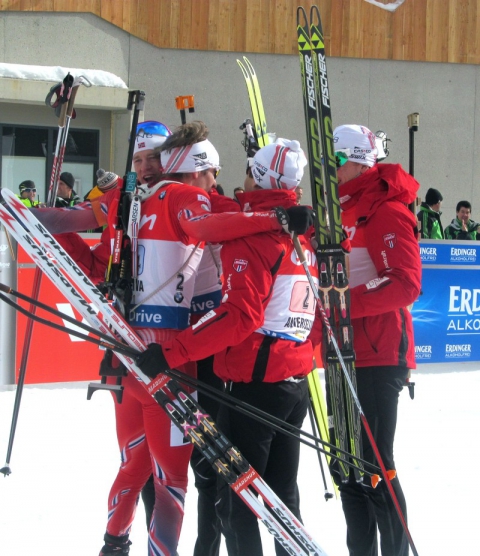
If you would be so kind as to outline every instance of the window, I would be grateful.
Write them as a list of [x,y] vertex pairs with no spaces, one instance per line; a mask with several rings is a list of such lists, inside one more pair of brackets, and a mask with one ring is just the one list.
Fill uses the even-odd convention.
[[[1,142],[1,170],[0,185],[18,193],[18,184],[27,179],[34,181],[37,189],[37,200],[43,201],[47,199],[52,166],[54,159],[59,128],[13,125],[4,125],[0,124]],[[75,191],[82,198],[93,186],[96,182],[96,171],[99,165],[99,130],[70,129],[67,139],[62,170],[71,172],[75,178]]]

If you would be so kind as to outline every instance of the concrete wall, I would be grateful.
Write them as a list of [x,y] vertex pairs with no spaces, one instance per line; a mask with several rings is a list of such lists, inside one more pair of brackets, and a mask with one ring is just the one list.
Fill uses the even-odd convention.
[[[171,127],[181,122],[173,100],[179,95],[195,94],[196,113],[187,117],[205,120],[211,129],[210,137],[220,152],[222,168],[219,180],[229,194],[243,181],[245,158],[241,144],[242,134],[237,128],[250,113],[244,80],[235,60],[247,53],[231,53],[157,49],[90,14],[51,14],[16,12],[0,12],[0,62],[55,65],[107,70],[118,75],[132,88],[142,88],[146,93],[145,118],[161,120]],[[331,58],[328,63],[334,125],[360,123],[375,131],[383,128],[392,140],[388,162],[400,162],[408,170],[408,137],[407,114],[420,112],[420,129],[415,135],[415,175],[421,184],[421,197],[430,186],[439,189],[444,195],[443,220],[446,225],[455,215],[455,203],[462,198],[472,201],[474,218],[480,221],[480,190],[477,184],[480,167],[476,159],[478,134],[476,125],[480,120],[480,71],[479,66],[452,64],[404,62]],[[305,136],[298,57],[294,56],[247,54],[259,77],[269,130],[287,138],[298,138],[305,146]],[[304,180],[305,199],[309,199],[307,179]],[[2,110],[0,120],[5,120]]]

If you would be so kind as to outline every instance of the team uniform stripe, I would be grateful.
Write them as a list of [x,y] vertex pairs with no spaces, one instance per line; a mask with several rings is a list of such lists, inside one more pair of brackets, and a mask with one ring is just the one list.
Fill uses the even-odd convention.
[[164,169],[165,174],[176,173],[183,162],[190,152],[192,146],[183,147],[172,149]]

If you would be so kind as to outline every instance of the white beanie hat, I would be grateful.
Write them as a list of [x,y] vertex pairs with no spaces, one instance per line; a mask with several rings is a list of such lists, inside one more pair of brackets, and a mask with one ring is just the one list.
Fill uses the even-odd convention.
[[346,153],[349,161],[356,162],[371,167],[375,165],[377,161],[378,152],[376,144],[376,136],[366,127],[358,125],[343,125],[336,128],[333,133],[334,139],[334,147],[335,151],[342,151]]
[[298,141],[279,138],[274,142],[260,149],[254,156],[251,171],[256,184],[264,189],[284,189],[291,190],[296,188],[299,184],[303,176],[304,168],[307,164],[307,160],[303,151]]

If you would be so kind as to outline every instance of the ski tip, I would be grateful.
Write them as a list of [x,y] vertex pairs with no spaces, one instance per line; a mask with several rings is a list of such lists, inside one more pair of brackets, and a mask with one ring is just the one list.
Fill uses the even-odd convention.
[[[297,25],[302,26],[302,27],[306,25],[307,25],[308,21],[307,20],[307,15],[305,10],[303,6],[298,6],[297,9]],[[301,21],[303,18],[303,22]]]

